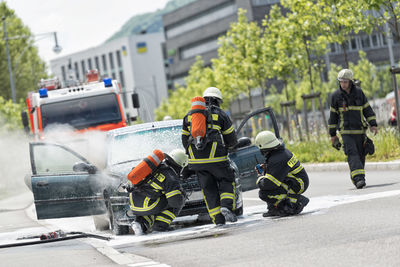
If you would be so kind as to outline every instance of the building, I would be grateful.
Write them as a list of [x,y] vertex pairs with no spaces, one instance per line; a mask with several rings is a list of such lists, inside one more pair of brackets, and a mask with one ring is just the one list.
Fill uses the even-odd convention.
[[[165,74],[163,49],[164,37],[164,33],[152,33],[148,34],[134,35],[117,39],[107,43],[72,54],[55,59],[50,62],[51,72],[62,81],[64,85],[68,85],[69,81],[74,79],[83,82],[85,78],[86,71],[90,69],[97,69],[103,78],[107,77],[116,79],[120,82],[123,92],[122,97],[127,114],[128,120],[134,120],[138,117],[144,121],[154,121],[154,109],[157,108],[163,99],[168,97]],[[140,108],[138,109],[134,108],[132,98],[132,93],[137,93],[139,98]]]
[[[239,8],[247,9],[247,16],[250,21],[257,21],[259,25],[274,4],[279,4],[280,0],[198,0],[182,7],[170,13],[166,14],[163,18],[166,43],[165,43],[168,59],[167,80],[168,88],[172,89],[175,84],[184,84],[184,78],[187,74],[197,55],[201,55],[204,61],[206,66],[211,64],[211,59],[217,57],[217,52],[218,46],[217,41],[218,37],[225,34],[229,29],[231,23],[237,21],[237,12]],[[388,64],[389,60],[388,43],[383,33],[379,32],[375,32],[370,35],[361,33],[355,36],[346,44],[348,57],[349,61],[355,62],[359,58],[358,51],[363,49],[367,54],[367,58],[372,62],[378,65]],[[344,66],[343,49],[337,44],[331,44],[331,51],[326,55],[325,60],[328,64],[333,63]],[[249,101],[245,96],[242,100],[234,101],[231,105],[232,115],[247,113],[250,109]],[[261,107],[262,103],[259,90],[254,90],[253,108]],[[393,46],[394,59],[396,63],[400,58],[400,43],[396,42]],[[279,89],[279,85],[272,81]]]

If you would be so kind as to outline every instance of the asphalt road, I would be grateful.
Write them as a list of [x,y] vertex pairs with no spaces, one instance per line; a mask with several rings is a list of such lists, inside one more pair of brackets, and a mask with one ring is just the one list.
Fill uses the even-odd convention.
[[[279,219],[262,218],[260,213],[258,219],[236,226],[231,226],[224,234],[189,240],[129,246],[125,245],[118,250],[124,252],[138,254],[172,266],[357,266],[400,266],[400,170],[367,172],[367,188],[360,190],[354,189],[350,181],[348,172],[310,172],[310,186],[305,195],[311,198],[309,206],[314,206],[308,214],[306,208],[304,215]],[[244,193],[245,207],[264,205],[261,201],[257,200],[257,190]],[[329,200],[332,206],[328,209],[324,203]],[[381,197],[385,192],[391,196]]]
[[[310,179],[310,187],[305,193],[311,200],[302,215],[278,219],[262,218],[261,213],[266,210],[266,205],[258,199],[257,189],[244,193],[245,214],[237,223],[229,224],[225,228],[208,230],[183,238],[173,238],[174,232],[143,242],[136,242],[138,237],[132,236],[118,237],[112,242],[92,242],[92,240],[74,240],[23,247],[0,249],[0,266],[119,266],[162,266],[162,264],[173,266],[330,266],[400,266],[400,169],[390,171],[367,171],[367,188],[357,191],[350,182],[348,171],[337,171],[321,172],[309,171]],[[31,200],[27,194],[6,201],[12,204],[8,205],[4,200],[0,203],[0,239],[23,233],[45,232],[57,226],[40,223],[27,217],[25,209]],[[91,221],[81,220],[82,225]],[[109,248],[108,254],[103,252]],[[6,210],[5,206],[13,208]]]

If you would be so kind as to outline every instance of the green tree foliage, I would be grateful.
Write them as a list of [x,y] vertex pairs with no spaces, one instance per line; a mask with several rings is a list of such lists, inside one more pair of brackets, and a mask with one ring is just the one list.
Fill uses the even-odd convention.
[[390,27],[391,31],[396,39],[400,42],[400,6],[398,1],[388,0],[364,0],[362,1],[365,5],[365,9],[369,10],[373,10],[379,14],[379,20],[376,20],[376,25],[380,25],[383,23],[387,22]]
[[267,76],[267,69],[265,65],[263,54],[264,44],[261,38],[262,31],[256,22],[249,22],[246,16],[247,11],[243,9],[238,9],[238,21],[231,24],[230,28],[226,35],[220,37],[219,41],[221,45],[218,50],[218,58],[212,61],[215,72],[215,78],[219,86],[228,92],[229,99],[234,99],[241,93],[247,93],[250,103],[250,109],[253,109],[251,98],[251,91],[256,88],[260,88],[263,93],[265,89],[265,83]]
[[[169,98],[161,103],[160,107],[155,110],[156,120],[162,120],[164,116],[170,116],[174,119],[179,119],[184,117],[191,107],[191,99],[196,96],[202,96],[203,92],[206,88],[211,86],[215,86],[214,72],[208,67],[203,67],[204,62],[201,57],[197,57],[195,62],[192,66],[187,77],[185,78],[186,86],[179,86],[175,91],[171,92]],[[223,89],[221,89],[223,96],[225,93]]]
[[[0,17],[4,17],[7,25],[7,33],[9,41],[9,48],[13,73],[16,90],[17,99],[25,98],[28,92],[37,89],[37,84],[40,79],[47,77],[45,64],[38,55],[38,49],[34,45],[33,36],[31,32],[15,14],[14,11],[7,7],[6,2],[2,2],[0,5]],[[3,27],[1,27],[0,33],[1,37],[0,42],[0,95],[6,99],[11,99],[11,93],[5,44]]]
[[23,127],[22,125],[20,113],[22,109],[24,104],[23,102],[16,104],[12,103],[12,100],[6,100],[2,97],[0,95],[0,132],[10,131],[11,130],[22,129]]

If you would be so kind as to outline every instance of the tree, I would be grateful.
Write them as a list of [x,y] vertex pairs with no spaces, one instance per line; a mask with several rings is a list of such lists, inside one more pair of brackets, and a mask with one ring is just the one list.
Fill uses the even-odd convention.
[[[215,86],[214,73],[212,69],[208,67],[204,67],[204,62],[200,56],[198,56],[195,62],[190,69],[188,75],[185,79],[186,86],[180,86],[174,91],[170,92],[169,98],[161,103],[160,107],[155,110],[156,118],[158,120],[162,120],[163,117],[167,115],[175,119],[183,118],[190,109],[191,107],[191,99],[196,96],[202,96],[203,92],[206,88],[211,86]],[[223,95],[226,93],[221,89]]]
[[[0,4],[0,17],[5,17],[7,28],[7,33],[9,40],[9,48],[13,74],[16,88],[16,93],[17,99],[25,98],[28,91],[36,90],[38,81],[42,78],[46,78],[47,77],[45,64],[38,54],[38,49],[34,45],[33,36],[31,32],[15,14],[13,10],[9,9],[5,1]],[[0,83],[2,86],[0,89],[0,95],[6,99],[11,99],[11,93],[5,44],[3,27],[1,27],[0,52]],[[15,39],[11,37],[20,37]]]
[[261,38],[262,31],[256,22],[249,22],[246,16],[247,11],[243,9],[238,9],[238,22],[232,23],[226,35],[219,38],[219,42],[221,45],[218,50],[218,59],[211,60],[215,71],[215,78],[218,85],[228,92],[229,99],[234,99],[241,93],[247,93],[249,100],[251,111],[253,107],[251,91],[256,88],[260,88],[264,104],[264,93],[266,88],[267,70],[263,55],[264,44]]

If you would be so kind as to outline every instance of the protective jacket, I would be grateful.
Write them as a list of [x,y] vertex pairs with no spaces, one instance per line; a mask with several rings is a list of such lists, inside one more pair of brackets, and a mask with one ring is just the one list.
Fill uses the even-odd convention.
[[338,129],[341,134],[364,134],[368,124],[371,126],[377,126],[376,118],[375,114],[361,88],[357,87],[352,83],[350,93],[348,94],[341,88],[337,89],[333,94],[331,98],[329,125],[329,132],[331,136],[336,136],[336,132]]
[[189,168],[193,170],[199,170],[210,167],[210,164],[216,164],[220,166],[228,166],[228,147],[234,146],[237,142],[236,134],[231,121],[227,114],[218,107],[216,106],[210,106],[208,109],[209,113],[207,117],[207,131],[205,139],[206,144],[204,148],[200,150],[196,149],[194,142],[190,135],[191,123],[191,117],[190,113],[185,116],[183,120],[182,135],[182,143],[185,148],[187,153],[189,156]]
[[[151,227],[155,221],[169,225],[178,215],[184,204],[185,200],[184,194],[178,179],[178,175],[173,168],[169,166],[163,161],[158,168],[147,181],[134,188],[130,195],[130,208],[135,215],[142,216],[147,220],[148,227]],[[150,217],[149,215],[155,215]]]
[[261,199],[265,201],[270,205],[277,206],[283,199],[288,198],[291,202],[295,204],[300,194],[301,194],[308,188],[309,182],[308,176],[305,170],[296,157],[287,149],[283,146],[282,146],[266,154],[266,172],[257,179],[257,183],[260,189],[259,195]]

